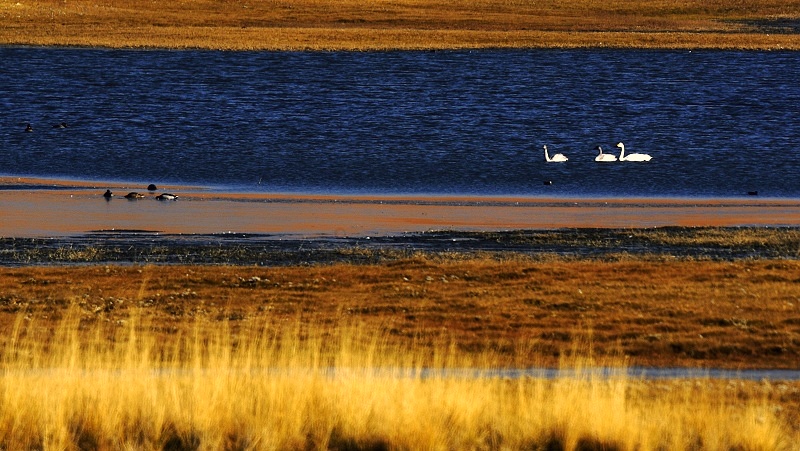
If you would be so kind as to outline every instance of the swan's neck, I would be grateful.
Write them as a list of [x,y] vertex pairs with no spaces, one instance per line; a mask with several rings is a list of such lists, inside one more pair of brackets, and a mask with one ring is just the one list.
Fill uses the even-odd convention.
[[624,144],[620,143],[621,144],[619,146],[621,150],[620,155],[620,159],[624,158],[625,149]]

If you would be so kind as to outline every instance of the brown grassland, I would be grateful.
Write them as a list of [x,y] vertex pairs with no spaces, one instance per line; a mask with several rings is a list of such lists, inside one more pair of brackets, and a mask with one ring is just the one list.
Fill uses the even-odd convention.
[[451,0],[444,2],[425,0],[238,0],[234,1],[188,0],[165,2],[126,0],[0,0],[0,45],[52,45],[122,47],[196,48],[250,50],[335,50],[582,47],[800,49],[800,36],[797,32],[797,22],[800,18],[800,2],[796,0],[606,0]]
[[[272,268],[241,266],[116,266],[7,268],[0,270],[0,321],[8,330],[20,313],[37,318],[38,325],[52,330],[70,306],[78,306],[85,322],[117,322],[135,312],[157,326],[159,339],[186,332],[199,318],[211,325],[226,322],[234,329],[251,323],[305,321],[331,327],[346,319],[385,333],[388,340],[428,347],[447,336],[463,352],[492,352],[506,364],[515,366],[556,365],[574,341],[590,341],[597,356],[623,356],[637,366],[677,366],[731,368],[796,368],[800,355],[800,265],[797,261],[685,261],[626,259],[614,261],[547,259],[539,262],[528,257],[480,258],[453,261],[421,257],[373,265],[340,264]],[[518,354],[520,344],[525,342],[525,355]]]
[[[595,376],[592,368],[643,366],[722,368],[796,368],[800,346],[800,261],[767,259],[725,261],[625,256],[600,259],[573,259],[551,256],[529,257],[511,253],[464,257],[421,254],[375,264],[331,264],[289,267],[132,265],[39,266],[0,269],[0,356],[0,447],[12,449],[368,449],[793,450],[800,441],[800,382],[693,379],[643,380],[629,376]],[[578,368],[579,377],[539,378],[425,376],[423,370],[519,368]]]

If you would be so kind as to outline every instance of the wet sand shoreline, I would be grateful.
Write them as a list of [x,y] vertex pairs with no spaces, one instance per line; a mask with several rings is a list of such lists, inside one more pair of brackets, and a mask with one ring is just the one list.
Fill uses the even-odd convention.
[[[724,259],[798,258],[797,237],[800,232],[800,200],[751,198],[724,199],[620,198],[613,199],[449,196],[380,196],[229,192],[194,186],[163,186],[153,193],[135,184],[16,178],[0,178],[0,266],[93,264],[296,265],[339,263],[373,263],[408,258],[419,252],[440,255],[474,256],[480,254],[553,255],[570,258],[613,258],[618,255]],[[167,190],[179,196],[177,201],[157,201],[155,196]],[[123,196],[132,190],[146,197],[130,201]],[[117,194],[108,201],[101,195],[108,188]]]
[[[800,199],[748,198],[701,199],[667,198],[584,198],[487,196],[355,195],[265,193],[220,191],[194,186],[164,186],[153,192],[131,184],[6,177],[0,180],[0,208],[4,217],[0,229],[0,237],[12,238],[67,237],[99,232],[142,231],[165,234],[256,234],[300,238],[388,236],[437,230],[469,231],[550,230],[568,228],[645,228],[679,226],[686,227],[771,227],[800,225]],[[178,201],[156,201],[156,195],[166,191],[179,195]],[[122,197],[130,191],[141,192],[146,197],[130,201]],[[101,196],[106,189],[111,189],[116,195],[108,201]]]

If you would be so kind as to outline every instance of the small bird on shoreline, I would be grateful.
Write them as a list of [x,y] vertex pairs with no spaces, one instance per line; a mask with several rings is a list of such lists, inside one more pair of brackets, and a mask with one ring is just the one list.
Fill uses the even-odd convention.
[[142,194],[137,192],[131,192],[127,194],[124,197],[130,200],[140,199],[146,197]]
[[114,196],[110,189],[107,189],[105,193],[104,192],[103,197],[107,199],[107,200]]
[[177,200],[178,196],[170,193],[163,193],[155,197],[157,200],[162,201],[173,200]]

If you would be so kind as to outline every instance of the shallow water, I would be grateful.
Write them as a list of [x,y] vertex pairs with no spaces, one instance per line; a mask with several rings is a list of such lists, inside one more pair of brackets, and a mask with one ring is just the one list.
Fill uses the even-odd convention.
[[[792,52],[559,50],[330,53],[99,50],[46,48],[0,48],[0,124],[1,174],[107,180],[211,185],[226,190],[332,193],[404,193],[545,196],[617,196],[738,197],[754,191],[769,197],[800,197],[800,159],[793,157],[800,138],[798,118],[800,54]],[[624,141],[629,152],[646,152],[654,157],[649,163],[595,163],[595,145],[618,154],[617,141]],[[565,164],[544,163],[542,144],[570,158]],[[33,124],[33,132],[25,133],[25,123]],[[52,128],[63,121],[68,128]]]
[[800,380],[800,371],[794,370],[774,370],[769,369],[753,370],[734,370],[722,369],[637,367],[625,368],[603,367],[593,367],[580,369],[562,369],[540,368],[485,370],[481,369],[422,370],[422,377],[445,377],[466,378],[489,377],[516,379],[524,377],[552,379],[581,379],[630,378],[648,380],[680,380],[685,379],[775,381],[795,381]]

